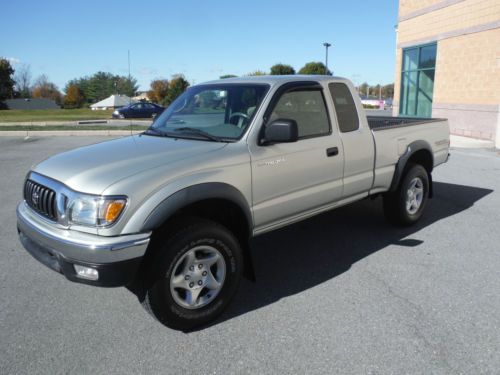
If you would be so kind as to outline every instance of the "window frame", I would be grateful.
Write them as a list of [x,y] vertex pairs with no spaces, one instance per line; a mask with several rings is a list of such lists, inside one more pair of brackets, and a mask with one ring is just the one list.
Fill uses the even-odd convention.
[[[438,49],[438,45],[437,41],[413,46],[402,49],[401,67],[400,84],[399,116],[418,118],[423,116],[418,116],[418,103],[420,80],[420,73],[423,71],[434,71],[434,80],[435,78],[436,62],[433,67],[424,68],[420,68],[421,50],[426,47],[432,46],[436,46],[436,51],[435,62],[437,61]],[[408,104],[408,96],[404,96],[404,77],[406,73],[414,73],[415,71],[416,75],[415,98],[415,114],[407,114]],[[412,50],[417,50],[417,67],[414,69],[405,70],[405,52],[409,51]],[[405,100],[405,104],[406,108],[403,113],[403,97]],[[434,92],[434,81],[433,82],[433,94]],[[431,115],[429,118],[433,116],[431,111]]]
[[325,110],[328,123],[328,133],[315,134],[299,137],[297,141],[314,138],[328,136],[332,135],[332,126],[329,108],[324,93],[324,87],[316,81],[296,81],[294,82],[289,82],[284,84],[277,89],[270,101],[263,117],[263,122],[258,139],[262,139],[264,135],[265,129],[269,124],[269,119],[272,112],[283,95],[290,92],[301,91],[319,91],[321,95]]

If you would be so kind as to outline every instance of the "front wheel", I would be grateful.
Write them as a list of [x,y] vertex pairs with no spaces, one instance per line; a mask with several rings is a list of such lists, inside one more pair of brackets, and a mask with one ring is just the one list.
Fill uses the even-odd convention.
[[143,304],[149,312],[165,325],[175,329],[188,330],[207,323],[213,320],[224,311],[237,290],[241,279],[243,264],[242,250],[235,236],[223,226],[210,221],[196,219],[193,223],[180,229],[162,244],[161,240],[157,242],[153,281],[147,289]]
[[383,198],[384,214],[388,221],[394,224],[406,226],[411,225],[418,221],[422,215],[428,198],[429,190],[429,178],[426,170],[420,165],[416,164],[412,164],[407,167],[406,172],[396,192],[392,193],[386,193]]

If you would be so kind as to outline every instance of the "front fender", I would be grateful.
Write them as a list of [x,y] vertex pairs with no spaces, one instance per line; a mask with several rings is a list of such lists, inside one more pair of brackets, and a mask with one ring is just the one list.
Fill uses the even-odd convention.
[[158,204],[145,220],[141,230],[144,232],[151,231],[159,227],[169,218],[182,208],[197,202],[208,199],[222,199],[230,201],[238,206],[245,215],[248,225],[249,233],[251,233],[253,221],[249,205],[243,194],[237,188],[225,183],[210,182],[206,183],[202,183],[184,188],[171,195]]

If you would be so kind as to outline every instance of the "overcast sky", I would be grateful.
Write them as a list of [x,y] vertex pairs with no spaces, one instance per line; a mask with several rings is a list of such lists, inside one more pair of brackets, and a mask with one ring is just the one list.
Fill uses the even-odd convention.
[[0,56],[9,58],[14,65],[25,63],[30,64],[33,76],[45,74],[62,89],[68,80],[102,71],[123,75],[128,75],[127,51],[130,50],[132,75],[138,80],[141,90],[147,90],[152,79],[161,77],[167,78],[176,73],[183,73],[192,84],[218,78],[222,74],[244,75],[257,69],[267,71],[274,64],[280,62],[292,65],[297,71],[308,61],[325,61],[325,50],[322,44],[326,41],[334,45],[329,49],[329,68],[337,75],[352,79],[357,85],[363,82],[387,84],[394,81],[395,47],[395,30],[398,2],[394,0],[371,1],[319,0],[313,1],[275,0],[229,1],[225,0],[136,1],[3,1],[0,49]]

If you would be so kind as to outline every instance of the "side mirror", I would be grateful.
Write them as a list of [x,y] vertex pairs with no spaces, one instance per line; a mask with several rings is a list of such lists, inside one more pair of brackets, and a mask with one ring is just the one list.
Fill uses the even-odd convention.
[[296,142],[298,139],[298,126],[296,121],[292,119],[277,119],[265,127],[264,138],[262,144],[285,143]]

